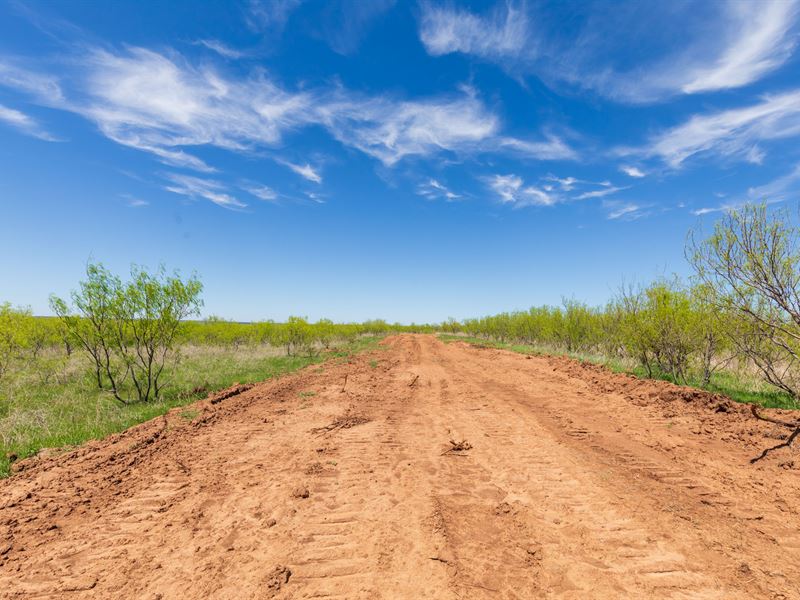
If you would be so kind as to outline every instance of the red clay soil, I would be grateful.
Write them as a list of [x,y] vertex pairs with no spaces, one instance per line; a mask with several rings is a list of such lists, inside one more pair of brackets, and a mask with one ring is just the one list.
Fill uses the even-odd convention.
[[[342,362],[331,362],[246,389],[213,404],[225,394],[196,404],[197,416],[189,422],[185,408],[72,452],[25,460],[10,479],[0,482],[0,598],[454,598],[800,598],[800,457],[794,448],[782,448],[752,466],[748,460],[786,437],[790,430],[754,419],[746,408],[721,398],[659,382],[642,381],[564,359],[532,357],[457,343],[445,345],[432,336],[390,337],[382,349]],[[777,410],[764,413],[787,419]]]

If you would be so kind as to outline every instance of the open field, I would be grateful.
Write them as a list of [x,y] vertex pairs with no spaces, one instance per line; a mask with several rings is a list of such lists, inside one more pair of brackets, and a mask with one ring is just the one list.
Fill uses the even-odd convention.
[[[726,598],[795,598],[800,596],[800,515],[795,501],[800,491],[796,448],[783,448],[751,466],[750,459],[785,438],[787,429],[753,419],[744,405],[661,381],[644,381],[569,360],[442,342],[430,335],[389,337],[379,349],[317,366],[172,411],[126,432],[57,456],[40,456],[17,464],[18,474],[0,482],[0,597],[141,598]],[[786,419],[791,414],[773,409],[764,413]]]

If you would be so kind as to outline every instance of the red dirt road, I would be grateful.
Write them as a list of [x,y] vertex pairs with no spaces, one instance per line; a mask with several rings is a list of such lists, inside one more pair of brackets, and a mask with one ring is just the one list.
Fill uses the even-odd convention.
[[[748,462],[762,448],[777,444],[787,431],[751,418],[742,406],[659,382],[644,382],[561,359],[525,356],[455,343],[447,345],[430,336],[396,336],[385,341],[381,350],[266,382],[217,403],[199,402],[191,414],[183,408],[115,437],[61,455],[28,460],[13,478],[0,482],[0,598],[471,598],[800,598],[800,461],[794,449],[781,449],[753,466]],[[449,441],[468,441],[469,450],[454,451]]]

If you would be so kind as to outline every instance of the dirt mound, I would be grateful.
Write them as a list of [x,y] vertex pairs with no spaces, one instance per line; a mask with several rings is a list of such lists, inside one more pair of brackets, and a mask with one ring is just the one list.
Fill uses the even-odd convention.
[[[252,386],[235,386],[193,404],[189,421],[186,406],[115,436],[68,451],[50,451],[18,463],[18,474],[0,483],[0,597],[141,598],[486,598],[800,598],[800,475],[797,448],[783,448],[752,466],[748,461],[764,448],[787,440],[788,427],[753,417],[748,408],[721,397],[662,382],[646,381],[560,358],[532,357],[407,335],[387,339],[379,351]],[[762,411],[770,419],[790,418],[781,411]],[[317,390],[312,403],[300,392]]]
[[224,390],[218,392],[208,397],[207,400],[212,404],[216,404],[232,397],[240,394],[252,388],[253,384],[234,384],[234,385]]

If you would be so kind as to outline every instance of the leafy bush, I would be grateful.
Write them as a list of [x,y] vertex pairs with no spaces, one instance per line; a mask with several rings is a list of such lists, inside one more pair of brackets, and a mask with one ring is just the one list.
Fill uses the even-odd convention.
[[97,385],[101,389],[107,386],[116,399],[124,403],[130,402],[134,393],[136,400],[146,402],[159,397],[163,384],[161,377],[168,359],[174,356],[178,338],[178,331],[184,319],[199,313],[202,285],[195,276],[183,281],[178,275],[168,276],[163,268],[152,274],[140,268],[132,267],[130,280],[124,283],[100,264],[90,264],[87,268],[86,278],[71,295],[73,309],[63,300],[55,296],[51,297],[51,307],[60,318],[69,334],[92,358]]
[[745,206],[727,213],[717,222],[712,236],[698,242],[692,234],[687,254],[703,286],[710,306],[729,315],[728,328],[731,342],[738,353],[752,362],[768,382],[797,398],[800,393],[800,229],[792,221],[791,216],[786,209],[770,213],[765,204]]

